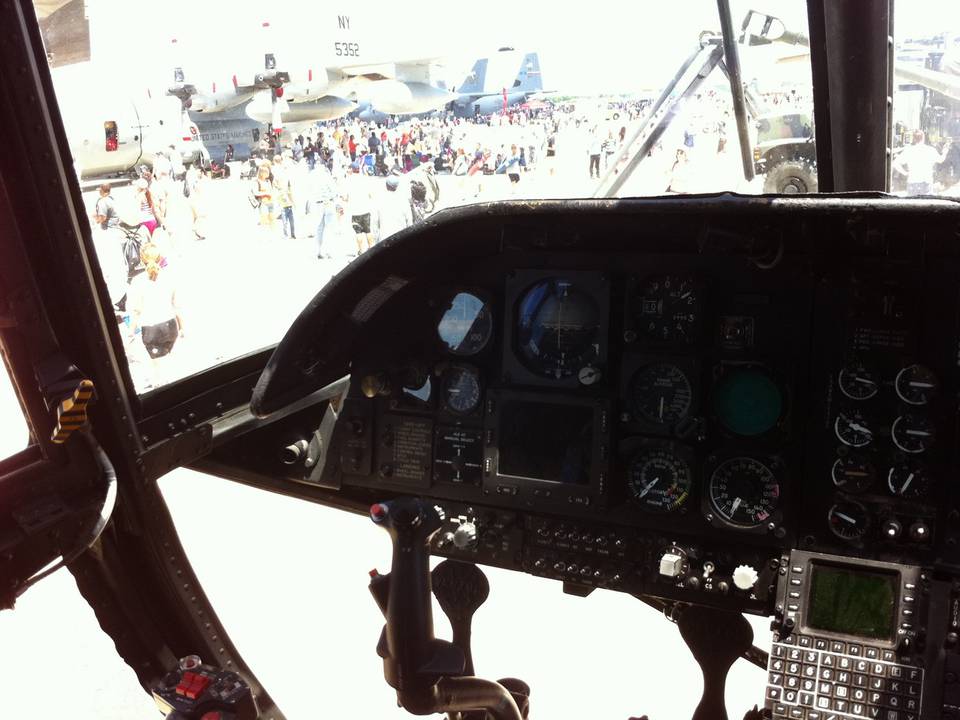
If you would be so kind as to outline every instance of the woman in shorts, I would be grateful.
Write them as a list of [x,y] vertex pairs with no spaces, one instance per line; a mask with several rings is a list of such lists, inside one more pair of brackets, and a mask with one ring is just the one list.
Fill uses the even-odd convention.
[[176,299],[176,289],[169,269],[162,267],[164,263],[157,245],[148,241],[141,247],[141,258],[146,271],[133,278],[127,293],[127,309],[131,317],[131,328],[135,334],[139,329],[143,345],[152,361],[154,372],[153,386],[162,384],[157,375],[157,360],[169,355],[178,339],[183,336],[183,322]]

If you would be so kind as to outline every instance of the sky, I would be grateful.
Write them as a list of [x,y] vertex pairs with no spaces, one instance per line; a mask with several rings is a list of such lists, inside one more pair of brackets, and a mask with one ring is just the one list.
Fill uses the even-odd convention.
[[[443,60],[438,75],[450,85],[458,85],[477,57],[489,56],[501,47],[539,52],[545,85],[563,94],[630,93],[661,86],[697,44],[700,31],[720,27],[714,0],[688,0],[627,6],[616,0],[595,0],[588,5],[507,0],[458,1],[420,0],[413,4],[371,0],[365,3],[324,4],[299,0],[272,0],[267,4],[240,4],[218,0],[171,0],[161,3],[138,0],[87,0],[94,58],[109,59],[116,73],[129,73],[140,82],[147,76],[169,78],[173,66],[182,65],[189,75],[230,77],[240,67],[260,64],[266,45],[276,53],[279,65],[301,73],[337,62],[333,46],[339,39],[358,43],[362,62],[430,58]],[[791,28],[805,31],[804,5],[796,0],[733,0],[734,24],[738,27],[747,9],[762,7],[787,21]],[[350,32],[339,27],[338,17],[350,18]]]
[[[458,87],[476,58],[494,55],[500,47],[539,52],[545,87],[561,94],[577,95],[639,92],[661,88],[696,45],[701,31],[720,28],[715,0],[678,0],[627,5],[618,0],[592,0],[589,4],[506,0],[461,1],[421,0],[411,4],[382,0],[337,5],[303,0],[272,0],[268,3],[236,3],[229,0],[168,0],[162,3],[144,0],[86,0],[94,59],[108,61],[118,82],[157,87],[170,83],[174,66],[182,66],[196,84],[227,83],[233,74],[259,70],[266,48],[275,53],[280,67],[291,72],[293,79],[338,64],[376,63],[431,59],[436,65],[432,77]],[[952,29],[960,33],[960,4],[952,0],[914,0],[899,3],[894,17],[898,38],[930,35]],[[781,18],[791,31],[807,32],[805,3],[800,0],[731,0],[735,28],[751,8]],[[796,69],[771,63],[769,53],[746,53],[743,60],[745,78],[797,74]],[[335,42],[355,42],[359,58],[337,58]],[[511,77],[492,78],[491,85],[508,83]],[[343,27],[342,18],[348,19],[349,30]]]

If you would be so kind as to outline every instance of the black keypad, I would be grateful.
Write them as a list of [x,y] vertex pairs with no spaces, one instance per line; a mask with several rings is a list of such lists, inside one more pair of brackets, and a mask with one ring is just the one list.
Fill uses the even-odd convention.
[[896,653],[892,650],[816,637],[792,634],[790,643],[776,642],[770,654],[766,704],[775,718],[796,718],[800,720],[822,720],[834,716],[839,720],[918,720],[920,713],[923,676],[922,668],[898,664]]

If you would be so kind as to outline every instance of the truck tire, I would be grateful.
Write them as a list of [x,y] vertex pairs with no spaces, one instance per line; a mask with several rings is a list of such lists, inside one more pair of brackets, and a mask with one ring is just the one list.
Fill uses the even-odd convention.
[[818,189],[816,170],[810,164],[800,161],[784,161],[770,168],[766,174],[763,186],[763,193],[790,194],[797,194],[816,193]]

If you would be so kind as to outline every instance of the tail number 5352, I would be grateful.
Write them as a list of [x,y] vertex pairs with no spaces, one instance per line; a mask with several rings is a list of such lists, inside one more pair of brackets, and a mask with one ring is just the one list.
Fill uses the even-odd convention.
[[359,57],[359,44],[351,42],[335,42],[334,44],[335,50],[335,54],[338,56],[353,57]]

